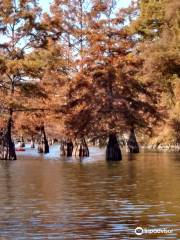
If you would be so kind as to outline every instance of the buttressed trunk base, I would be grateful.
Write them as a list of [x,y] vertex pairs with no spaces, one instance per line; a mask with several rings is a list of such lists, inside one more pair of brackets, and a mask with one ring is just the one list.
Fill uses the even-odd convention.
[[122,160],[122,157],[120,147],[117,139],[116,134],[111,134],[110,136],[109,134],[109,139],[106,150],[106,160],[109,161],[118,161]]
[[21,137],[20,147],[24,148],[25,146],[25,142],[23,137]]
[[0,133],[0,160],[15,160],[17,159],[15,150],[15,146],[14,142],[13,142],[11,137],[12,123],[12,113],[11,113],[7,123],[7,126],[4,132],[2,130]]
[[72,157],[73,151],[74,145],[73,147],[73,142],[70,140],[67,141],[63,140],[61,141],[60,150],[60,155],[66,157]]
[[130,153],[139,153],[139,146],[137,142],[134,129],[132,128],[130,131],[130,135],[128,140],[127,143],[128,148]]
[[41,129],[41,134],[42,136],[40,141],[38,145],[38,152],[41,153],[46,153],[44,154],[49,153],[49,146],[48,141],[46,135],[44,126],[42,126]]
[[72,157],[73,149],[73,142],[71,141],[67,141],[66,145],[67,149],[66,154],[67,157]]
[[82,139],[81,138],[79,143],[77,143],[76,152],[75,150],[75,155],[77,158],[77,156],[81,158],[85,157],[89,157],[89,151],[88,146],[84,137]]

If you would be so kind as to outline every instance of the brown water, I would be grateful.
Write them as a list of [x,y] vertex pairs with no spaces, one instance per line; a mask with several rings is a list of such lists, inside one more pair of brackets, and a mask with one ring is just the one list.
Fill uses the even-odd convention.
[[[30,154],[30,152],[22,153],[18,161],[10,162],[0,162],[0,240],[7,239],[17,240],[32,239],[69,239],[78,239],[82,240],[89,239],[95,240],[102,239],[180,239],[180,154],[171,153],[167,154],[159,153],[142,153],[131,157],[125,154],[123,162],[107,163],[104,159],[103,153],[97,149],[91,149],[92,157],[82,161],[70,159],[68,160],[58,158],[58,150],[54,149],[52,153],[44,158],[38,156],[35,152]],[[133,232],[137,226],[150,229],[155,228],[164,228],[174,230],[169,234],[165,233],[161,234],[145,234],[138,236]]]

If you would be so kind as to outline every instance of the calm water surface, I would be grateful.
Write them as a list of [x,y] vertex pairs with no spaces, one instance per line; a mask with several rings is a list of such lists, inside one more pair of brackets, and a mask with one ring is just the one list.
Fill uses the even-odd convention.
[[[45,158],[39,157],[35,150],[30,154],[29,150],[20,154],[18,161],[10,162],[0,162],[0,240],[49,239],[78,239],[82,240],[89,239],[95,240],[102,239],[180,239],[180,154],[171,153],[167,154],[159,153],[150,153],[134,155],[130,157],[125,153],[123,161],[115,163],[107,163],[104,159],[103,152],[95,148],[91,149],[91,158],[85,159],[81,161],[73,159],[66,160],[58,158],[58,149],[54,148]],[[135,235],[134,231],[137,226],[144,228],[164,228],[174,230],[169,234],[146,234],[139,236]]]

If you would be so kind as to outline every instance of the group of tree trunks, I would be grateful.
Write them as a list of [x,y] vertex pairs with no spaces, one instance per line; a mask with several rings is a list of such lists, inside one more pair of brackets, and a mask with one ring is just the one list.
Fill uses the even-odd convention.
[[89,157],[89,151],[85,138],[81,138],[80,140],[75,142],[75,144],[70,140],[64,141],[66,140],[61,141],[61,145],[60,150],[61,156],[70,157],[72,157],[73,153],[73,149],[74,151],[74,155],[77,157],[81,157],[79,158],[85,157]]
[[[61,154],[68,157],[72,156],[73,152],[79,157],[89,157],[89,151],[84,136],[94,139],[105,134],[108,139],[106,154],[106,160],[121,160],[122,157],[117,135],[129,127],[133,126],[146,134],[148,138],[155,138],[159,143],[167,142],[180,143],[179,97],[180,93],[179,74],[179,51],[178,46],[179,42],[179,13],[180,5],[178,0],[163,0],[159,1],[145,0],[133,1],[127,9],[121,8],[118,0],[100,1],[78,0],[74,1],[54,0],[49,6],[51,10],[44,13],[37,1],[4,0],[0,2],[1,13],[0,28],[0,125],[3,129],[0,135],[0,159],[16,160],[15,146],[11,136],[12,120],[15,134],[33,134],[42,122],[49,121],[49,127],[59,125],[60,134],[67,131],[71,137],[78,133],[82,138],[75,142],[66,139],[61,145]],[[38,148],[39,153],[49,153],[49,145],[43,125],[40,129]],[[140,150],[132,127],[127,145],[130,153],[138,153]],[[26,146],[22,137],[20,148]],[[30,147],[35,147],[33,138]],[[3,126],[6,118],[6,127]]]
[[[88,146],[84,137],[83,136],[80,140],[76,140],[74,144],[72,140],[68,139],[69,140],[62,140],[60,144],[60,155],[66,157],[71,157],[73,156],[81,158],[85,157],[89,157],[89,151]],[[1,130],[0,135],[0,160],[16,160],[16,156],[15,145],[11,138],[11,134],[12,120],[10,116],[5,131]],[[122,160],[122,156],[119,142],[116,134],[110,134],[109,136],[107,145],[106,150],[106,160],[109,161],[118,161]],[[38,143],[38,152],[41,153],[49,153],[49,145],[48,140],[46,134],[44,124],[40,129],[41,137]],[[139,153],[139,147],[136,138],[134,129],[132,128],[130,131],[129,140],[128,138],[127,145],[130,153]],[[25,142],[23,137],[21,137],[20,147],[25,147]],[[33,138],[32,137],[31,144],[31,148],[35,148],[35,143]]]

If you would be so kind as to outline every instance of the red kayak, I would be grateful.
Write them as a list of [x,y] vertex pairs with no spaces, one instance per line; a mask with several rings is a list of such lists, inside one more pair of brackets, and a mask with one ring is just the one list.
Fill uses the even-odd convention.
[[16,151],[22,152],[26,150],[23,148],[16,148]]

